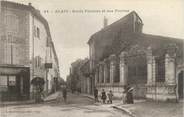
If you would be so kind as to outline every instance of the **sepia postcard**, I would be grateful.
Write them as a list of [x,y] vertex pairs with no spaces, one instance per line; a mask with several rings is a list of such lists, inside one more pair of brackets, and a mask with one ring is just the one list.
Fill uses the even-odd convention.
[[183,117],[184,92],[183,88],[184,80],[184,0],[0,0],[0,117],[99,117]]

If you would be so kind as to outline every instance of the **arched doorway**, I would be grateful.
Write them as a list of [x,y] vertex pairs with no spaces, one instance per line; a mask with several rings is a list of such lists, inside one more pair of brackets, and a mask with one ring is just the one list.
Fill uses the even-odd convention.
[[182,72],[179,72],[178,77],[178,95],[179,99],[183,99],[184,95],[183,97],[183,86],[184,78],[183,80],[184,75],[183,77],[184,73],[184,71],[180,71]]
[[36,77],[31,80],[31,84],[33,85],[34,90],[34,94],[35,102],[38,103],[42,102],[43,101],[42,96],[43,96],[42,93],[43,95],[44,85],[45,83],[44,78],[38,77]]

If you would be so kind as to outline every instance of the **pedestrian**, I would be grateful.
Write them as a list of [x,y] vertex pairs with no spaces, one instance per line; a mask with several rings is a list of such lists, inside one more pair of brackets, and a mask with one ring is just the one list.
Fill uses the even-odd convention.
[[106,94],[106,93],[104,89],[102,89],[101,98],[103,102],[104,105],[107,97]]
[[108,103],[112,104],[112,100],[113,94],[111,90],[110,90],[108,94],[107,93],[108,99]]
[[57,103],[58,103],[62,101],[62,91],[60,86],[57,98]]
[[127,100],[127,94],[126,96],[127,92],[127,88],[125,84],[124,89],[124,91],[122,93],[122,103],[125,104],[126,104]]
[[99,89],[95,88],[94,93],[95,102],[98,102],[98,90]]
[[36,89],[35,92],[35,101],[36,103],[40,103],[43,102],[42,95],[41,85],[36,85],[35,88]]
[[133,104],[134,103],[133,98],[133,87],[131,87],[128,83],[127,90],[127,103],[129,104]]
[[67,101],[67,90],[65,86],[63,89],[63,97],[65,104]]

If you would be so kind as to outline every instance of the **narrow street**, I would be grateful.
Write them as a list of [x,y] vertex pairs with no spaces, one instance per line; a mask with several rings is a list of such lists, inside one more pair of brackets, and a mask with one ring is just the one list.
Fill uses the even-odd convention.
[[93,100],[89,99],[89,98],[78,95],[69,94],[68,98],[68,102],[67,104],[61,103],[51,102],[53,103],[38,104],[24,105],[16,106],[0,107],[1,111],[1,117],[95,117],[93,116],[100,117],[130,117],[122,112],[112,108],[110,105],[97,105],[93,104]]

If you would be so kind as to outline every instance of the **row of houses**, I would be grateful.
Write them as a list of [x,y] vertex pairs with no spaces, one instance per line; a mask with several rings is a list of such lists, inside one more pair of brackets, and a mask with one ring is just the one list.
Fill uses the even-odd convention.
[[27,5],[11,2],[5,1],[1,1],[0,10],[0,21],[1,19],[0,26],[0,96],[2,100],[20,100],[27,99],[31,98],[33,93],[35,89],[31,83],[32,80],[37,77],[44,79],[45,82],[44,89],[45,94],[47,94],[53,90],[55,86],[54,85],[60,76],[59,71],[59,64],[58,59],[53,41],[50,32],[49,26],[47,20],[41,15],[39,10],[35,9],[30,3]]
[[107,26],[107,19],[104,19],[104,28],[97,32],[93,34],[90,38],[88,42],[89,48],[89,59],[81,68],[85,69],[89,68],[89,71],[85,71],[83,77],[80,78],[81,90],[85,93],[87,89],[92,95],[95,87],[99,90],[99,93],[103,88],[106,91],[112,90],[116,98],[117,97],[121,97],[122,93],[125,89],[124,90],[124,86],[129,85],[135,88],[133,92],[135,98],[144,98],[152,100],[165,101],[176,101],[179,99],[183,98],[183,83],[184,61],[184,42],[182,39],[146,34],[142,32],[143,26],[143,21],[134,10],[128,14],[119,20]]

